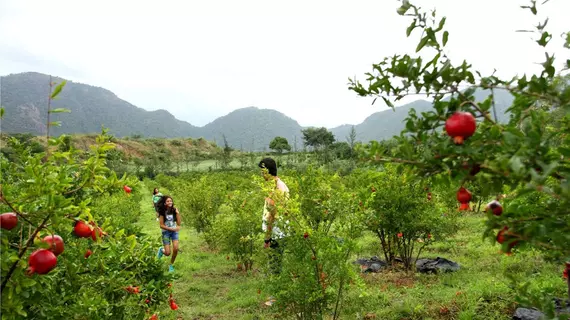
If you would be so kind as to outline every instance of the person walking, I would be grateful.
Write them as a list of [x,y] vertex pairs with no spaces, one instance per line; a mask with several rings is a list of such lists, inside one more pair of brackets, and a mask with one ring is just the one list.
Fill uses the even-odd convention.
[[156,214],[156,220],[159,221],[158,207],[157,205],[159,200],[162,198],[163,194],[159,192],[159,189],[154,187],[152,199],[153,201],[153,206],[155,210]]

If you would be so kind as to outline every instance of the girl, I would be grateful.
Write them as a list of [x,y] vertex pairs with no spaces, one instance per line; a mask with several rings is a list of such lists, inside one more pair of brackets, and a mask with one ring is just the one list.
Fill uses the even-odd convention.
[[159,221],[158,206],[158,202],[161,198],[163,196],[162,193],[159,192],[158,188],[154,188],[153,192],[153,196],[152,198],[153,202],[153,206],[155,210],[156,214],[156,220]]
[[160,247],[158,251],[158,258],[160,258],[164,255],[169,256],[171,252],[170,249],[170,244],[172,241],[172,253],[171,262],[169,266],[169,273],[174,271],[173,265],[178,252],[179,238],[179,233],[181,222],[181,217],[178,209],[174,206],[172,198],[165,194],[158,202],[158,210],[160,226],[162,230],[162,235],[163,247]]

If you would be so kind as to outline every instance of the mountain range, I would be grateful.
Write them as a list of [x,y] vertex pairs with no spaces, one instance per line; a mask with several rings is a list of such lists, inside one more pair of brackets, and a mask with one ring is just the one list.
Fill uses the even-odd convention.
[[[243,150],[267,150],[270,142],[276,136],[285,137],[292,146],[297,142],[296,148],[302,147],[302,127],[293,119],[278,111],[253,107],[248,107],[235,110],[224,116],[218,118],[202,127],[195,126],[185,121],[179,120],[166,110],[147,111],[121,99],[107,89],[69,81],[58,97],[57,105],[71,110],[71,113],[52,113],[50,121],[62,121],[62,127],[51,127],[50,131],[53,135],[83,133],[99,133],[102,125],[108,128],[110,133],[118,137],[138,135],[146,137],[172,138],[181,137],[204,138],[222,145],[224,136],[231,147]],[[27,72],[0,77],[0,102],[5,109],[5,114],[0,123],[0,131],[10,133],[30,133],[43,136],[46,132],[49,76],[41,73]],[[417,100],[405,105],[373,113],[361,123],[354,125],[358,141],[383,140],[399,134],[404,127],[404,120],[412,107],[419,113],[429,110],[433,105],[427,100]],[[513,98],[507,91],[495,91],[496,109],[499,121],[505,121],[508,117],[506,110],[512,102]],[[338,141],[345,141],[353,125],[347,124],[329,129]],[[488,93],[479,91],[475,95],[478,100],[484,99]],[[51,81],[60,82],[64,79],[55,77]]]

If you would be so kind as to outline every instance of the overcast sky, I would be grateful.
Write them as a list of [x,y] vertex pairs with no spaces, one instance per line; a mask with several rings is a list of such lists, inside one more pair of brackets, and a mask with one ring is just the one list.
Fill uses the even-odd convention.
[[[0,0],[0,75],[29,71],[41,72],[109,89],[121,98],[147,110],[166,109],[180,119],[201,126],[236,109],[251,106],[279,110],[304,125],[332,127],[346,123],[358,124],[372,113],[387,108],[380,101],[371,106],[372,98],[361,98],[347,88],[348,78],[356,76],[362,79],[373,63],[396,53],[413,52],[419,35],[405,38],[405,29],[410,20],[395,13],[400,1],[392,0],[239,0],[171,0],[167,1],[117,0],[80,1],[76,0]],[[570,31],[570,0],[551,0],[536,17],[518,7],[528,1],[510,0],[415,0],[415,4],[428,8],[436,7],[439,15],[446,15],[450,36],[448,51],[453,59],[470,61],[481,71],[490,72],[496,67],[502,76],[538,72],[537,62],[543,62],[544,55],[526,33],[514,33],[518,29],[532,28],[546,15],[550,16],[549,26],[555,35],[550,48],[561,58],[568,59],[570,50],[561,50],[561,31]]]

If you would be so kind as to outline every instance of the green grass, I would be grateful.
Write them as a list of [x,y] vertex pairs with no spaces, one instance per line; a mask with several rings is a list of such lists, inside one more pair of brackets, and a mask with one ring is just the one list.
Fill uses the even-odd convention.
[[[434,245],[422,253],[421,257],[433,257],[440,256],[457,262],[462,266],[458,272],[436,275],[429,275],[392,271],[375,274],[359,274],[364,285],[362,291],[352,286],[344,303],[342,319],[365,319],[374,316],[378,319],[511,319],[515,308],[515,295],[511,289],[511,284],[505,276],[507,272],[533,281],[532,288],[551,292],[562,297],[565,288],[560,276],[561,268],[545,261],[538,252],[526,249],[509,256],[499,253],[499,246],[481,238],[484,228],[482,215],[471,214],[460,218],[461,227],[456,235],[449,239],[438,239]],[[186,225],[184,221],[180,234],[180,252],[175,263],[176,273],[179,277],[173,284],[174,296],[179,306],[179,311],[171,311],[167,304],[160,311],[160,319],[283,319],[286,315],[278,315],[263,304],[267,296],[256,294],[261,287],[261,276],[255,272],[248,274],[237,271],[235,261],[227,260],[225,255],[210,251],[200,236]],[[147,234],[156,235],[157,249],[160,245],[160,230],[149,198],[141,202],[141,215],[140,223]],[[361,239],[360,249],[354,257],[382,256],[374,236],[370,234]],[[170,257],[164,257],[164,269],[166,273]]]
[[[263,315],[262,305],[264,301],[257,293],[260,280],[254,275],[250,275],[237,271],[235,262],[226,260],[226,256],[222,254],[211,252],[197,233],[186,226],[183,219],[183,227],[180,232],[179,252],[174,265],[176,274],[180,276],[173,284],[174,297],[179,307],[178,311],[172,311],[167,304],[160,312],[160,319],[174,319],[178,316],[183,319],[266,319],[268,315]],[[150,235],[156,235],[157,250],[161,243],[160,236],[161,232],[149,199],[141,200],[141,218],[139,222],[144,232]],[[164,269],[167,273],[170,257],[163,256]]]

